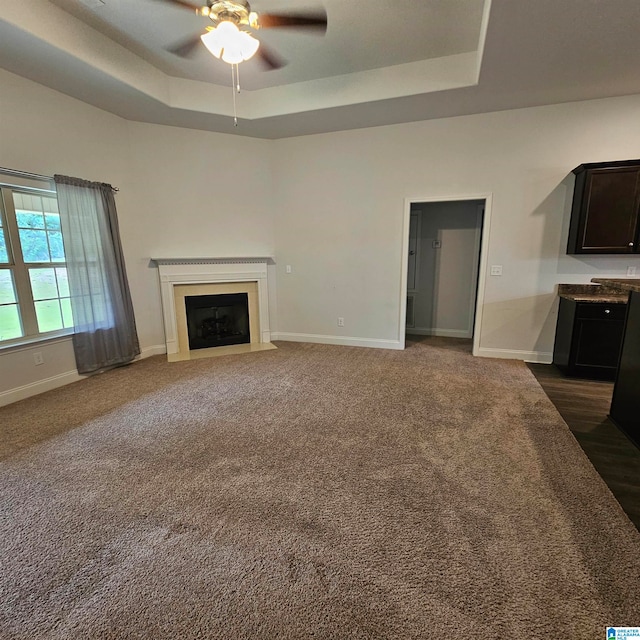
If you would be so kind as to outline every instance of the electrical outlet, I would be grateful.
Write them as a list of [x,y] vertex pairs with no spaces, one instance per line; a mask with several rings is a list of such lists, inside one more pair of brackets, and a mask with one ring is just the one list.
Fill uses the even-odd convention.
[[292,273],[292,269],[291,265],[286,265],[286,266],[285,270],[287,274],[288,274]]
[[628,266],[627,269],[626,275],[631,277],[635,277],[636,275],[636,267],[634,266]]
[[33,354],[34,364],[37,365],[42,365],[44,362],[42,352],[34,352]]
[[344,318],[342,317],[338,317],[337,322],[337,323],[339,327],[344,327]]
[[502,276],[503,272],[503,268],[502,265],[492,265],[490,269],[490,272],[491,276]]

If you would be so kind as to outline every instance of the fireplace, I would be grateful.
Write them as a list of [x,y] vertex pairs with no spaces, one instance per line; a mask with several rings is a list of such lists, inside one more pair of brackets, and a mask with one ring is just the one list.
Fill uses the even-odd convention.
[[248,293],[185,296],[185,304],[189,350],[250,343]]
[[276,349],[271,343],[269,321],[268,264],[273,264],[272,258],[152,258],[158,266],[159,272],[167,356],[169,361],[183,360],[204,357]]

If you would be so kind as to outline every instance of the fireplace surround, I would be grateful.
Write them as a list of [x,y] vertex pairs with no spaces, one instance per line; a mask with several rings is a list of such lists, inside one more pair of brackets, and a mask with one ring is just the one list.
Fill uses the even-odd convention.
[[[271,259],[264,257],[251,258],[152,258],[158,267],[160,283],[167,356],[170,361],[188,359],[210,355],[220,355],[275,348],[270,341],[268,274],[267,266]],[[224,345],[207,348],[191,349],[189,343],[187,312],[187,299],[205,296],[236,296],[245,293],[247,300],[250,342],[228,346]]]

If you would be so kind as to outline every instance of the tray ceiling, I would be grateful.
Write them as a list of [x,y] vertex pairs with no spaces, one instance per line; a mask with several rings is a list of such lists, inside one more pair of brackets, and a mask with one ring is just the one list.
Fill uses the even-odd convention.
[[[203,47],[193,59],[184,60],[167,52],[164,48],[190,35],[203,32],[208,20],[160,0],[4,0],[0,20],[0,67],[41,83],[129,119],[268,138],[274,138],[640,92],[640,49],[637,45],[640,5],[636,0],[612,0],[606,4],[598,0],[450,0],[323,0],[329,24],[326,36],[274,29],[258,32],[263,42],[289,61],[283,69],[265,72],[254,59],[240,65],[242,92],[238,98],[239,127],[233,128],[230,66],[212,57]],[[312,9],[319,4],[298,0],[254,0],[251,9],[276,13]]]

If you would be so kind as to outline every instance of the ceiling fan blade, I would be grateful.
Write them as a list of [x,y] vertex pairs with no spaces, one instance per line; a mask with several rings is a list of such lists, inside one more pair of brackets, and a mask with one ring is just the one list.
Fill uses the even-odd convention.
[[276,28],[280,27],[314,29],[319,31],[326,32],[327,26],[327,16],[325,11],[304,15],[300,14],[269,14],[259,13],[259,22],[260,28]]
[[202,5],[195,5],[185,0],[156,0],[161,1],[166,3],[178,5],[182,7],[190,10],[197,13],[199,9],[200,9]]
[[262,41],[256,55],[256,57],[263,66],[268,70],[275,70],[281,68],[287,64],[286,60],[267,47],[266,48]]
[[192,57],[196,52],[199,44],[201,44],[200,34],[195,36],[191,36],[187,39],[181,41],[171,46],[166,48],[167,51],[184,58]]

